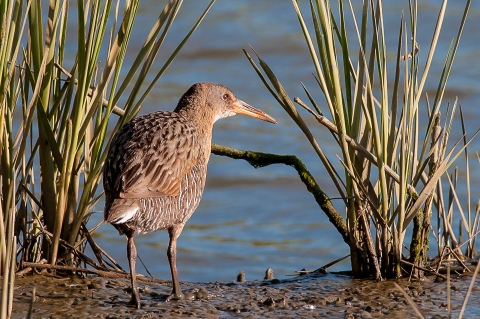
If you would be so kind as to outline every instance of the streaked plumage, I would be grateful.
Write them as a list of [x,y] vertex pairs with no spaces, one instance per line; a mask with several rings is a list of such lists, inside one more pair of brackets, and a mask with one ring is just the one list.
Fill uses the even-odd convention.
[[114,136],[104,167],[105,211],[104,219],[128,237],[127,250],[132,282],[132,303],[140,308],[140,301],[135,278],[135,267],[136,251],[133,238],[135,232],[147,232],[165,229],[169,231],[170,241],[167,252],[172,275],[173,289],[172,294],[169,298],[181,299],[182,295],[176,269],[176,241],[184,226],[199,204],[204,189],[208,162],[210,154],[213,123],[219,119],[241,113],[274,123],[275,119],[237,99],[231,91],[222,85],[211,83],[196,83],[181,98],[174,112],[159,111],[139,117],[125,124]]

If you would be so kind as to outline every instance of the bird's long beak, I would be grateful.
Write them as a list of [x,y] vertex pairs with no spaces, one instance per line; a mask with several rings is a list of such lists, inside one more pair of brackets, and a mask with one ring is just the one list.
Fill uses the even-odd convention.
[[272,117],[260,110],[255,108],[241,100],[237,99],[233,104],[234,108],[234,112],[238,114],[243,114],[268,122],[272,123],[277,124],[277,121]]

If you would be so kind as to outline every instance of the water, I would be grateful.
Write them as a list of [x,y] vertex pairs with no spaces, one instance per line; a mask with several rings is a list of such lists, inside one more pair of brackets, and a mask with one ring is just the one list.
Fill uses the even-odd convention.
[[[246,162],[212,155],[209,167],[206,189],[201,204],[186,226],[178,242],[178,268],[180,279],[187,281],[233,280],[241,269],[245,271],[248,280],[263,278],[265,270],[269,267],[274,269],[276,277],[282,278],[302,268],[314,269],[348,254],[348,248],[301,182],[293,168],[281,165],[255,169]],[[289,1],[266,1],[245,0],[241,1],[218,1],[194,35],[144,103],[141,114],[161,109],[172,110],[181,94],[194,82],[209,81],[225,84],[241,99],[263,110],[278,120],[278,126],[241,116],[218,121],[214,129],[213,142],[236,148],[283,154],[296,154],[305,163],[324,191],[331,196],[337,195],[317,157],[300,131],[265,88],[242,52],[250,43],[275,72],[289,94],[307,100],[300,83],[304,83],[314,94],[317,100],[324,102],[312,75],[314,71],[293,6]],[[479,127],[475,118],[480,115],[474,99],[480,95],[480,50],[475,24],[480,15],[480,3],[473,2],[451,75],[445,101],[452,101],[458,95],[467,119],[467,129],[469,136]],[[168,237],[165,231],[136,236],[137,248],[140,256],[154,277],[168,279],[170,275],[166,254]],[[447,18],[426,88],[431,93],[436,87],[446,53],[461,17],[463,3],[451,1],[447,9]],[[166,50],[159,54],[158,60],[162,62],[188,31],[209,1],[185,1],[166,43]],[[95,236],[97,243],[107,251],[127,270],[126,241],[110,225],[101,225]],[[441,1],[424,1],[419,10],[421,27],[419,38],[422,70]],[[140,47],[144,37],[163,4],[150,0],[141,2],[130,54]],[[385,34],[391,50],[387,53],[390,62],[394,61],[399,22],[401,10],[409,11],[407,2],[384,1],[386,26],[391,31]],[[327,130],[319,127],[306,113],[302,112],[322,147],[339,169],[335,154],[340,153]],[[479,197],[478,178],[474,166],[472,180],[474,202]],[[304,16],[308,18],[308,2],[300,1]],[[91,219],[90,227],[103,218],[100,212]],[[332,269],[349,269],[348,259]],[[472,155],[480,147],[477,139],[471,147]],[[459,138],[460,126],[456,123],[458,129],[452,133]],[[341,202],[336,200],[336,207],[342,212]],[[137,267],[139,272],[145,273],[140,263]],[[98,211],[103,210],[103,203],[98,203]],[[472,167],[477,160],[472,156]]]

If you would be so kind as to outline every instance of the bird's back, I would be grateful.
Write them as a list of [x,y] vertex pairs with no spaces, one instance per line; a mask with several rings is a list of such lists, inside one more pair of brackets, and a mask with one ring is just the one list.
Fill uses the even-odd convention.
[[158,111],[137,118],[125,124],[114,137],[105,163],[103,180],[106,197],[105,210],[105,220],[117,227],[121,231],[126,228],[145,232],[168,228],[178,223],[186,222],[200,202],[205,182],[206,168],[208,160],[210,143],[204,143],[194,124],[175,112]]

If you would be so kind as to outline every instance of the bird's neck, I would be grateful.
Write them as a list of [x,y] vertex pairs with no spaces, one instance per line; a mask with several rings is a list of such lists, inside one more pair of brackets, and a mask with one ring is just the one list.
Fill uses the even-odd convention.
[[210,155],[211,147],[213,124],[215,120],[212,116],[203,112],[199,112],[193,108],[185,107],[178,110],[174,110],[180,115],[190,122],[189,123],[195,127],[197,132],[197,141],[198,145],[202,148],[202,152],[207,162]]
[[200,94],[196,95],[188,95],[181,98],[174,111],[189,121],[193,125],[196,127],[198,134],[198,143],[202,147],[206,163],[210,155],[213,125],[216,119],[214,114],[211,112],[206,112],[201,110],[212,109],[205,103],[208,103],[205,97],[204,99],[205,94]]
[[198,110],[206,108],[203,106],[199,106],[197,103],[196,107],[185,107],[178,110],[176,109],[177,112],[195,126],[199,132],[206,136],[211,138],[212,133],[213,125],[216,119],[215,114],[211,114],[208,112],[202,112]]
[[200,153],[203,154],[203,164],[206,166],[209,160],[211,152],[212,134],[212,125],[196,125],[198,134],[197,137],[197,144],[199,148],[200,146]]

